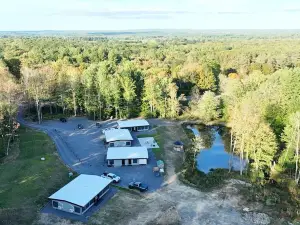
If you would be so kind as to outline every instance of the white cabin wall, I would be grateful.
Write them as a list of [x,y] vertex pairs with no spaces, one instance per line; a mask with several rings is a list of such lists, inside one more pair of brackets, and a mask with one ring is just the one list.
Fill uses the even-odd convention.
[[[70,213],[79,214],[79,215],[82,213],[76,213],[74,209],[74,205],[70,203],[62,201],[54,200],[52,200],[52,202],[54,201],[58,202],[58,208],[52,207],[59,210],[65,211]],[[51,205],[53,206],[53,204]]]
[[122,166],[122,160],[114,160],[114,166]]
[[138,164],[142,165],[146,165],[147,163],[147,159],[138,159]]

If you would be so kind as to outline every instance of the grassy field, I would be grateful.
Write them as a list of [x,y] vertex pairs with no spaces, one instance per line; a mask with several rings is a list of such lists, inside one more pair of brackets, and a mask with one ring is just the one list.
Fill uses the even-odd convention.
[[151,137],[153,137],[157,143],[159,147],[160,148],[153,148],[152,150],[155,155],[156,159],[158,160],[162,160],[163,158],[163,154],[164,142],[163,132],[164,128],[162,127],[160,127],[156,129],[156,133],[154,134],[143,134],[137,135],[138,138]]
[[[0,167],[0,224],[7,224],[12,225],[16,224],[21,225],[29,225],[36,217],[39,210],[47,201],[47,197],[57,190],[62,186],[69,181],[68,174],[68,170],[60,160],[56,152],[55,146],[51,139],[46,134],[22,127],[19,131],[19,138],[12,149],[10,158],[1,162]],[[41,157],[45,157],[46,161],[40,161]]]

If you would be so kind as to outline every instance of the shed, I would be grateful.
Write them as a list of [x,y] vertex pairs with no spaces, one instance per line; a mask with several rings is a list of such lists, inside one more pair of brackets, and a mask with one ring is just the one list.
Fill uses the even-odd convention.
[[183,148],[184,146],[183,142],[179,141],[175,141],[174,144],[173,150],[174,149],[176,151],[182,151],[185,149]]
[[109,147],[120,147],[131,146],[133,139],[128,129],[114,129],[110,130],[107,130],[105,133],[106,143],[108,143]]
[[107,155],[107,160],[108,166],[118,166],[137,165],[143,165],[147,164],[148,158],[148,151],[146,147],[116,147],[112,148],[108,148]]
[[149,130],[150,128],[150,126],[148,122],[144,119],[133,119],[135,120],[131,120],[117,121],[118,127],[120,129],[127,129],[131,131],[142,131]]
[[88,175],[82,174],[73,180],[56,192],[49,197],[51,201],[52,207],[56,209],[80,215],[84,214],[86,211],[98,201],[109,191],[111,180],[94,175]]

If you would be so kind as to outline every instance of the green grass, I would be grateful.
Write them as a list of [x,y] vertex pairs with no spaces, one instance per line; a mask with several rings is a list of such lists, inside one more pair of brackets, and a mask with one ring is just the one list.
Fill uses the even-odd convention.
[[5,155],[5,148],[4,147],[3,140],[4,139],[0,138],[0,158],[4,157]]
[[216,169],[213,171],[206,174],[196,169],[194,171],[189,168],[185,168],[179,178],[182,182],[192,186],[202,191],[212,191],[213,189],[220,188],[225,184],[226,180],[232,179],[236,179],[244,181],[249,182],[249,179],[245,176],[240,176],[238,171],[233,171],[229,173],[228,170],[222,169]]
[[[18,142],[11,151],[10,154],[15,154],[15,157],[0,164],[0,218],[1,224],[31,224],[36,217],[38,210],[48,201],[47,197],[57,190],[62,186],[69,181],[68,174],[68,170],[60,160],[56,152],[55,146],[51,139],[46,134],[22,127],[19,131],[19,138]],[[40,160],[41,157],[46,157],[45,161]]]
[[133,194],[135,194],[141,197],[143,196],[140,191],[133,189],[131,189],[117,185],[113,184],[111,184],[111,186],[118,189],[118,190],[127,192]]
[[163,133],[162,131],[163,127],[160,127],[156,129],[156,133],[154,134],[141,134],[137,135],[138,138],[153,137],[157,143],[159,147],[160,148],[153,148],[152,151],[155,154],[156,160],[162,160],[163,158],[163,153],[162,149],[164,148],[164,144],[163,139],[164,141]]

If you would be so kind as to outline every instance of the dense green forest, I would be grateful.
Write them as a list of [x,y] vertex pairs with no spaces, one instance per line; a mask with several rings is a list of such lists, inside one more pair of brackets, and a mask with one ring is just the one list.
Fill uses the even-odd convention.
[[40,124],[46,116],[60,114],[71,116],[85,115],[94,120],[104,120],[109,118],[154,117],[181,119],[194,119],[207,123],[214,121],[224,122],[231,128],[230,139],[230,149],[244,159],[250,162],[251,170],[257,179],[268,175],[275,176],[285,174],[298,183],[300,178],[299,152],[300,136],[300,37],[290,34],[283,37],[258,36],[208,35],[185,37],[180,36],[176,37],[161,36],[153,37],[134,36],[109,38],[105,37],[81,37],[76,38],[56,37],[6,37],[0,39],[0,85],[1,155],[9,154],[9,144],[13,138],[16,127],[16,114],[19,103],[28,105]]

